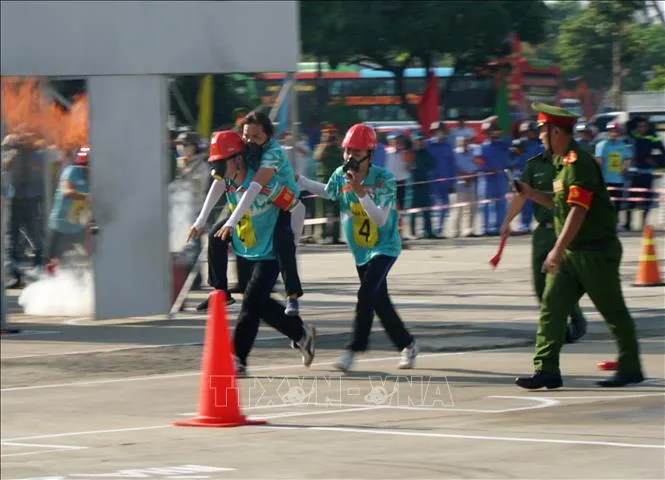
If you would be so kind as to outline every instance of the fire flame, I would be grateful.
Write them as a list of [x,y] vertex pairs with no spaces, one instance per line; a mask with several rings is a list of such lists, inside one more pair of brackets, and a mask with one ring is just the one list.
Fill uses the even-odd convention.
[[16,78],[2,78],[2,118],[5,124],[12,133],[21,134],[29,133],[35,135],[39,141],[53,144],[63,151],[71,152],[88,143],[88,104],[87,97],[83,95],[76,97],[72,106],[68,111],[49,98],[40,87],[38,80],[31,78],[20,79]]

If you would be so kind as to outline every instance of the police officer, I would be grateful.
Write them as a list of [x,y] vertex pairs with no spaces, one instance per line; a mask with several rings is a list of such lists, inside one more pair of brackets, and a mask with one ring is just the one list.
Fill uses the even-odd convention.
[[[542,271],[542,266],[548,254],[555,245],[556,241],[553,220],[553,210],[535,203],[534,208],[537,225],[533,232],[532,239],[532,253],[531,257],[532,273],[532,281],[539,304],[542,300],[546,277],[546,273]],[[527,161],[521,175],[521,181],[536,190],[547,191],[551,188],[555,175],[555,169],[549,155],[541,152]],[[566,331],[565,343],[574,343],[585,335],[587,328],[587,322],[577,302],[569,315],[570,323]],[[509,205],[508,212],[500,231],[502,237],[508,237],[511,233],[510,222],[522,211],[522,215],[527,202],[522,196],[514,195]]]
[[582,295],[586,292],[605,320],[618,345],[618,367],[614,377],[598,382],[600,387],[617,387],[643,382],[643,378],[635,324],[627,308],[622,294],[619,271],[622,249],[616,231],[616,213],[602,178],[600,169],[591,154],[573,140],[573,127],[577,117],[566,110],[537,102],[531,106],[538,115],[541,140],[553,158],[555,177],[551,187],[552,193],[535,189],[525,182],[516,181],[517,188],[522,196],[553,210],[556,242],[541,266],[547,275],[541,306],[534,360],[535,373],[531,376],[516,378],[516,384],[524,389],[558,388],[563,385],[559,364],[560,351],[565,338],[566,318]]

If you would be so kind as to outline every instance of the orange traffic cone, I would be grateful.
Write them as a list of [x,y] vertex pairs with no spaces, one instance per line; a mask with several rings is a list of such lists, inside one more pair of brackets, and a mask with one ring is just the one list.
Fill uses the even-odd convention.
[[265,420],[251,420],[245,417],[240,411],[238,390],[235,367],[232,357],[232,348],[229,337],[225,306],[226,301],[224,292],[218,290],[211,294],[209,306],[209,315],[206,328],[202,362],[202,374],[200,387],[199,410],[199,415],[189,420],[173,422],[174,426],[226,427],[265,424]]
[[653,227],[646,225],[643,232],[642,251],[639,260],[638,270],[635,282],[632,286],[660,286],[665,285],[662,281],[659,271],[659,267],[655,247],[655,243],[653,239]]

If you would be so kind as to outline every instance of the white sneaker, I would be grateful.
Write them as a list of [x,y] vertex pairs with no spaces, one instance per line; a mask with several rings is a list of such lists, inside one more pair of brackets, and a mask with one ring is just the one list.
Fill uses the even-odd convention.
[[315,356],[316,350],[316,331],[315,327],[308,325],[304,325],[304,337],[300,341],[296,343],[296,347],[301,351],[303,364],[305,367],[309,367],[313,361]]
[[397,368],[401,369],[410,369],[414,367],[416,357],[418,353],[419,349],[415,341],[415,339],[411,344],[403,349],[401,353],[401,358]]
[[345,350],[339,358],[333,367],[344,372],[348,371],[351,367],[353,365],[355,354],[352,350]]

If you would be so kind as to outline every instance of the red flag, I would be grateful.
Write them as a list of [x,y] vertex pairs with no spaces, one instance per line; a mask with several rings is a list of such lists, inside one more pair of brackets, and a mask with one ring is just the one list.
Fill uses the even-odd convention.
[[436,76],[431,73],[428,73],[427,83],[417,109],[417,115],[422,131],[425,135],[429,135],[431,130],[431,124],[439,120],[439,95]]

